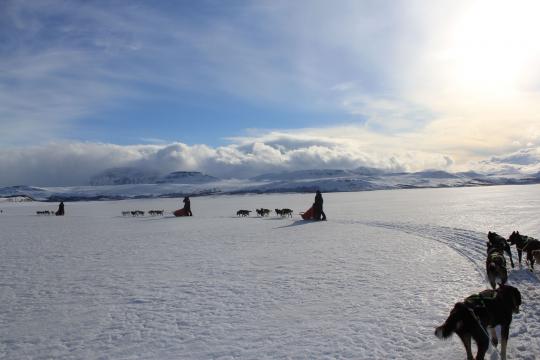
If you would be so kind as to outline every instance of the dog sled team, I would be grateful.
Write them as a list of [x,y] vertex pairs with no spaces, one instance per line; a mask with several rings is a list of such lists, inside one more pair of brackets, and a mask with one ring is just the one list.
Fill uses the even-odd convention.
[[[284,217],[292,217],[293,215],[293,210],[288,208],[278,209],[277,207],[274,211],[277,216]],[[258,214],[256,215],[260,217],[270,216],[271,210],[269,209],[261,208],[254,211]],[[241,209],[236,212],[237,217],[245,217],[250,216],[251,210]]]
[[[518,314],[522,301],[520,292],[516,287],[506,284],[508,279],[508,270],[505,255],[509,257],[510,267],[515,268],[510,247],[515,244],[518,254],[518,261],[521,268],[522,261],[522,253],[526,251],[526,261],[528,270],[533,271],[535,262],[540,261],[540,241],[528,236],[521,235],[518,231],[513,231],[508,240],[494,232],[488,232],[486,263],[486,274],[491,288],[469,296],[462,301],[455,304],[444,324],[436,328],[435,334],[438,338],[445,339],[456,333],[464,345],[468,360],[480,360],[484,358],[490,343],[496,348],[499,342],[495,328],[500,325],[501,345],[499,354],[501,359],[506,360],[507,343],[513,314]],[[471,339],[477,344],[477,352],[476,357],[472,356]]]
[[46,210],[36,211],[36,215],[49,215],[64,216],[65,214],[65,206],[63,202],[60,202],[58,209],[55,213],[55,211]]
[[[301,217],[305,220],[313,220],[317,221],[322,220],[326,220],[326,215],[323,210],[323,200],[321,192],[317,189],[314,202],[312,206],[307,211],[299,213]],[[285,217],[293,217],[293,210],[289,208],[285,208],[279,209],[277,207],[274,211],[276,216]],[[269,216],[272,210],[264,208],[260,208],[255,210],[257,216],[262,217]],[[237,217],[245,217],[249,216],[252,210],[241,209],[236,212]]]
[[[122,216],[145,216],[145,211],[139,210],[133,210],[129,211],[122,211]],[[147,213],[151,216],[163,216],[164,214],[164,210],[149,210]]]

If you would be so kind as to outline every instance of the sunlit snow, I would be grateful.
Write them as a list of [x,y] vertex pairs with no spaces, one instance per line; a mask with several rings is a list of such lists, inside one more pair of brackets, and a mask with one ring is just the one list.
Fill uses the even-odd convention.
[[[314,194],[291,194],[191,197],[194,217],[174,218],[169,212],[182,206],[181,199],[157,199],[66,203],[66,217],[38,216],[35,211],[56,210],[57,203],[27,202],[0,202],[0,358],[201,359],[465,359],[465,353],[457,335],[444,342],[433,336],[434,328],[445,320],[454,303],[487,287],[484,268],[486,234],[489,229],[507,237],[513,230],[540,238],[540,185],[469,188],[402,190],[323,194],[327,222],[304,222],[298,214],[311,206]],[[536,274],[519,267],[510,271],[509,283],[519,288],[523,296],[522,312],[513,319],[508,346],[508,359],[536,359],[540,353],[540,264]],[[261,208],[293,208],[294,218],[268,217],[236,217],[236,210]],[[121,211],[165,209],[165,216],[123,217]],[[498,359],[491,346],[487,359]]]

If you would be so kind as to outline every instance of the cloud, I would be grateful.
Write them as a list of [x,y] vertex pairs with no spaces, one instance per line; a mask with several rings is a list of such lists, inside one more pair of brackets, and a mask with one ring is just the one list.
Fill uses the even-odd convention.
[[419,170],[426,168],[448,168],[452,161],[444,154],[425,153],[418,151],[406,151],[365,147],[358,143],[349,141],[346,137],[316,135],[316,130],[310,136],[307,131],[298,134],[282,132],[273,132],[250,138],[245,137],[238,141],[225,146],[215,147],[177,143],[162,145],[134,145],[124,146],[100,143],[58,142],[29,147],[4,149],[0,154],[0,168],[8,170],[0,172],[0,185],[12,185],[25,184],[45,186],[78,185],[86,185],[92,176],[108,168],[121,167],[133,167],[155,171],[164,174],[174,171],[200,171],[220,177],[243,178],[276,171],[322,168],[355,168],[361,166],[376,167],[394,171]]
[[499,156],[495,156],[479,162],[478,164],[473,164],[476,168],[484,172],[491,173],[516,174],[533,174],[540,173],[540,146],[538,147],[534,147],[524,148],[517,151]]

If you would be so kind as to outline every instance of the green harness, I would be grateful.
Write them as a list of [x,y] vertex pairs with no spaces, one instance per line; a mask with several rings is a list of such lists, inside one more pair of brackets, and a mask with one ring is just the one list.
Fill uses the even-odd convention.
[[491,261],[495,261],[497,259],[501,259],[502,263],[505,264],[506,264],[506,259],[505,261],[504,255],[503,255],[500,253],[494,252],[496,253],[493,253],[488,256],[488,260]]
[[486,301],[487,302],[494,301],[496,297],[497,293],[494,291],[489,293],[491,294],[489,295],[485,295],[481,293],[479,294],[475,294],[468,297],[464,300],[465,305],[468,307],[473,308],[477,308],[481,307],[483,308],[487,307]]

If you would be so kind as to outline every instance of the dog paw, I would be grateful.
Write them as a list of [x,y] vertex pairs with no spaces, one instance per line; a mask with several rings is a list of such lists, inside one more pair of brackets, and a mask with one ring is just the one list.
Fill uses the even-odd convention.
[[492,337],[491,342],[494,347],[497,347],[498,345],[498,340],[497,338],[493,338]]

